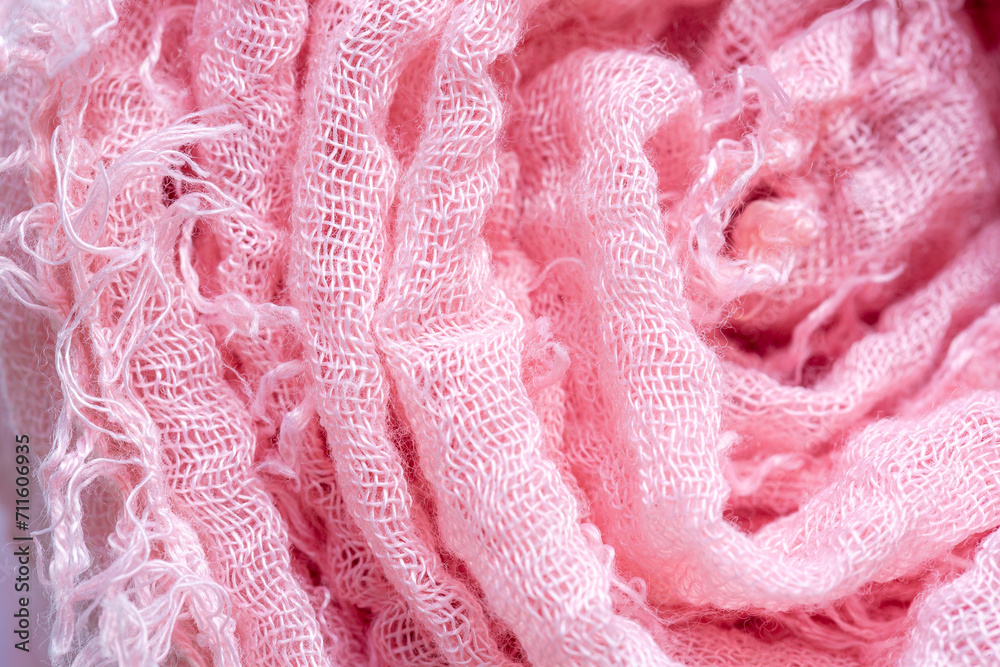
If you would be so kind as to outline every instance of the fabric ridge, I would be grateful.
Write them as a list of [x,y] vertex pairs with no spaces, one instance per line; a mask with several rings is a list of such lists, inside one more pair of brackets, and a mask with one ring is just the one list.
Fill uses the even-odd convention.
[[[35,650],[55,666],[762,666],[1000,665],[1000,8],[979,0],[6,0],[0,2],[0,409],[6,432],[30,435],[33,506]],[[1,480],[3,512],[15,515],[13,481]]]

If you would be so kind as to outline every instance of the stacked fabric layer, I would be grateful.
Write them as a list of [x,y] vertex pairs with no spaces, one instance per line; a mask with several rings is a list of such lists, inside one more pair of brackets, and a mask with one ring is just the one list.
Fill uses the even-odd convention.
[[51,595],[50,655],[55,665],[980,665],[1000,663],[1000,362],[1000,70],[996,9],[948,0],[614,0],[114,0],[4,3],[0,53],[1,389],[13,431],[32,435],[47,512],[42,570]]

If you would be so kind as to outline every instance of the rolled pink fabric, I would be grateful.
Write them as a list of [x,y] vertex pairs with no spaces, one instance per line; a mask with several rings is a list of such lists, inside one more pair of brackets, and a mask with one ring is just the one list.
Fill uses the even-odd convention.
[[[52,665],[432,666],[1000,665],[1000,54],[1000,13],[988,3],[956,0],[135,0],[8,1],[0,7],[0,386],[9,449],[30,437],[27,463],[45,515],[13,530],[36,548],[33,651],[44,641]],[[15,470],[0,487],[5,512],[16,513]]]

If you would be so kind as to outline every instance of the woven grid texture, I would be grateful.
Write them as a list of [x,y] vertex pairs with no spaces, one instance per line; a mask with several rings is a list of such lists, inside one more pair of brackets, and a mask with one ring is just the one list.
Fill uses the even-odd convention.
[[49,657],[54,665],[339,666],[927,666],[1000,664],[1000,295],[1000,9],[980,0],[2,0],[0,7],[0,406],[13,431],[32,435],[45,510],[39,571],[48,595]]

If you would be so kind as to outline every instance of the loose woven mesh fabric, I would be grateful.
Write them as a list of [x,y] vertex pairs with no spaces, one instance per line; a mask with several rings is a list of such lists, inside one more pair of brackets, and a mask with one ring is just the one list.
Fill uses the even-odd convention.
[[0,321],[0,394],[12,431],[31,435],[46,514],[36,526],[54,665],[1000,665],[1000,142],[1000,13],[991,3],[953,0],[399,0],[7,1],[0,3]]

